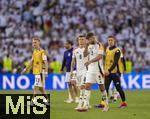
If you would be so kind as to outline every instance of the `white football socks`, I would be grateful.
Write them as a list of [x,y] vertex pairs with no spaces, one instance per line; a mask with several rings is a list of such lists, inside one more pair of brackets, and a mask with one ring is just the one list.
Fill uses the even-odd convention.
[[91,92],[91,90],[85,90],[84,97],[84,106],[88,106],[89,104]]
[[80,92],[80,94],[78,106],[81,107],[82,107],[82,106],[84,99],[84,95],[85,89],[81,89]]

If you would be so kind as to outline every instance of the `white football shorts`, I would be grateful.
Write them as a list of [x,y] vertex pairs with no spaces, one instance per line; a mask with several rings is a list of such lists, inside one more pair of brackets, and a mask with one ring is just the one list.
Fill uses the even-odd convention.
[[42,74],[38,74],[40,75],[35,75],[35,77],[34,88],[35,86],[40,87],[45,87],[45,76]]
[[94,84],[95,83],[100,84],[104,84],[104,79],[100,73],[98,72],[88,72],[87,70],[86,77],[86,83],[90,83]]

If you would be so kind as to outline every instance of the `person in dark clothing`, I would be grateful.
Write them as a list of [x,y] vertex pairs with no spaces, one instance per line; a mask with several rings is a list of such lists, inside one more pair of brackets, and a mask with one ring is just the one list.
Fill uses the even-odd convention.
[[109,46],[106,50],[105,66],[105,87],[108,94],[110,84],[111,84],[112,79],[113,81],[115,86],[121,97],[122,101],[121,106],[120,104],[120,108],[128,107],[127,106],[125,95],[125,94],[121,86],[120,79],[121,74],[125,68],[124,65],[126,64],[122,62],[124,60],[122,56],[121,50],[116,46],[116,40],[114,36],[109,36],[108,40],[108,44]]
[[65,82],[67,82],[69,90],[68,89],[69,93],[69,98],[66,100],[65,101],[66,103],[70,103],[74,102],[73,90],[70,77],[71,73],[70,74],[71,68],[72,57],[73,51],[73,44],[70,40],[67,40],[66,44],[65,42],[65,48],[67,49],[64,53],[62,65],[61,70],[61,72],[63,72],[65,67],[66,69],[66,73]]

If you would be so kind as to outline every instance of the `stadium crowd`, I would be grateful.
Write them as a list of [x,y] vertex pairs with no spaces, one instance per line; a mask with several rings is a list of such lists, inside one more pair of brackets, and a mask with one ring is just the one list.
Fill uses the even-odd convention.
[[25,62],[31,59],[32,51],[32,42],[31,37],[34,35],[38,36],[42,39],[41,42],[42,46],[46,49],[48,55],[48,59],[50,64],[50,71],[55,72],[53,68],[56,68],[56,65],[58,65],[57,73],[59,73],[59,68],[61,65],[64,49],[63,45],[67,39],[72,40],[76,45],[76,38],[79,34],[84,33],[91,31],[95,33],[99,41],[102,41],[105,45],[108,35],[115,35],[117,39],[118,44],[122,49],[124,53],[125,57],[131,64],[130,69],[137,72],[142,72],[150,69],[150,29],[150,0],[52,0],[0,0],[0,71],[4,73],[8,70],[4,66],[4,60],[8,60],[10,58],[12,66],[9,70],[15,72],[16,72],[24,68]]

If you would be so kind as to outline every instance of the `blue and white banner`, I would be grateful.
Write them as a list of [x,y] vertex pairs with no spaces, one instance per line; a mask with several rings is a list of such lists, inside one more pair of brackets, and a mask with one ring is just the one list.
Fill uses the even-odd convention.
[[[34,79],[34,75],[30,74],[25,75],[13,74],[0,74],[0,90],[31,90],[33,89]],[[146,89],[150,89],[150,74],[124,74],[126,75],[122,75],[121,80],[121,84],[124,89],[129,90],[134,90],[139,89],[137,90]],[[67,84],[65,82],[65,75],[57,74],[50,74],[49,73],[48,78],[46,81],[46,86],[45,86],[47,90],[62,90],[67,89]],[[98,88],[97,84],[94,84],[93,87],[93,89],[97,89]],[[111,87],[113,87],[112,84]]]

